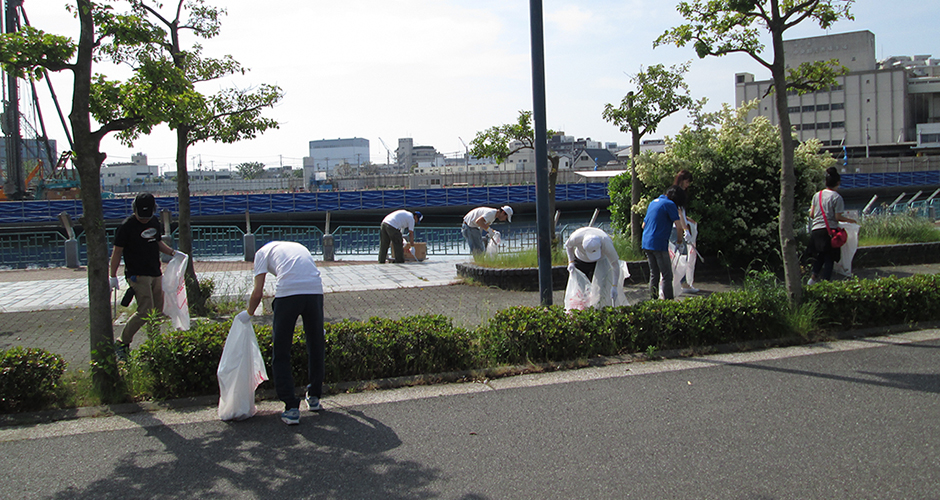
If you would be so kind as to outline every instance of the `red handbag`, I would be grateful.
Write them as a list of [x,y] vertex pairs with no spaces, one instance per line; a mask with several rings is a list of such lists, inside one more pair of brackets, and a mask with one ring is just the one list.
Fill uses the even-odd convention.
[[844,245],[847,241],[848,236],[846,230],[840,227],[832,228],[829,226],[825,211],[822,206],[822,190],[819,193],[819,206],[823,216],[827,231],[831,238],[831,246],[834,248],[839,248]]

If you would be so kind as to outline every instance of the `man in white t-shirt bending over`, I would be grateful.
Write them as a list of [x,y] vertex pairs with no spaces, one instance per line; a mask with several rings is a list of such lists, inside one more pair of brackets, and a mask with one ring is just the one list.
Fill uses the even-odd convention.
[[498,209],[485,207],[479,207],[472,210],[466,214],[463,220],[461,231],[472,253],[476,254],[482,253],[486,250],[483,241],[483,234],[490,230],[490,226],[497,220],[511,222],[511,218],[513,214],[512,208],[507,205]]
[[252,316],[262,300],[266,274],[270,273],[277,277],[275,296],[272,304],[273,310],[273,380],[278,398],[285,402],[285,410],[281,415],[282,420],[289,425],[299,424],[299,411],[300,399],[296,396],[294,382],[291,372],[291,350],[293,334],[298,317],[302,317],[307,349],[309,382],[306,393],[306,401],[310,411],[319,411],[325,368],[325,348],[323,302],[323,289],[319,271],[309,250],[297,242],[273,241],[261,247],[255,254],[254,267],[254,286],[248,302],[247,314]]
[[392,246],[394,262],[399,263],[404,263],[405,259],[403,247],[403,234],[407,232],[410,245],[414,245],[415,227],[423,218],[422,214],[417,211],[413,213],[406,210],[398,210],[391,213],[384,218],[381,224],[380,235],[380,245],[378,259],[378,263],[386,263],[389,247]]

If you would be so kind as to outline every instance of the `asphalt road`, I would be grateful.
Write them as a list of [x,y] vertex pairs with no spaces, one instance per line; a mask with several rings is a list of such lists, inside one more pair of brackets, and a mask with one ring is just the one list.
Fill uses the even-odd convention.
[[213,408],[134,414],[0,429],[0,498],[210,498],[471,499],[534,498],[745,499],[940,499],[940,329],[905,334],[755,352],[610,366],[469,383],[330,396],[321,414],[304,413],[299,426],[287,428],[277,417],[278,403],[262,402],[260,415],[239,423],[219,422]]

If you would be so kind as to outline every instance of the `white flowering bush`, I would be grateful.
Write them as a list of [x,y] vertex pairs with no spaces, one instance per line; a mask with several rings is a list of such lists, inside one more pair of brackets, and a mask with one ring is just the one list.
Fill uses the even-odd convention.
[[[761,116],[748,122],[748,113],[753,104],[735,109],[725,106],[720,112],[695,116],[693,125],[684,127],[675,138],[666,138],[666,152],[661,154],[643,154],[638,161],[638,176],[644,187],[640,204],[633,209],[645,214],[648,202],[666,191],[679,170],[686,169],[693,173],[693,182],[689,192],[688,215],[699,223],[698,248],[704,255],[717,255],[723,264],[746,268],[756,260],[773,265],[780,262],[779,218],[780,172],[782,148],[777,127]],[[799,145],[795,151],[796,191],[794,210],[798,234],[805,227],[812,194],[823,186],[826,169],[836,161],[830,155],[820,151],[820,143],[815,139]],[[620,230],[627,231],[629,222],[630,181],[628,174],[614,179],[610,184],[613,224]]]

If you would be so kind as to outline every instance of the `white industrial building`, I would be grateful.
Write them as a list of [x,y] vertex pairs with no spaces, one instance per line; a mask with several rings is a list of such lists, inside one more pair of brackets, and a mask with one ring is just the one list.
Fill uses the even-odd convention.
[[131,162],[115,163],[107,165],[101,167],[100,172],[101,186],[105,189],[112,190],[122,187],[126,188],[149,183],[161,181],[159,171],[159,166],[149,165],[147,155],[142,153],[137,153],[131,156]]

